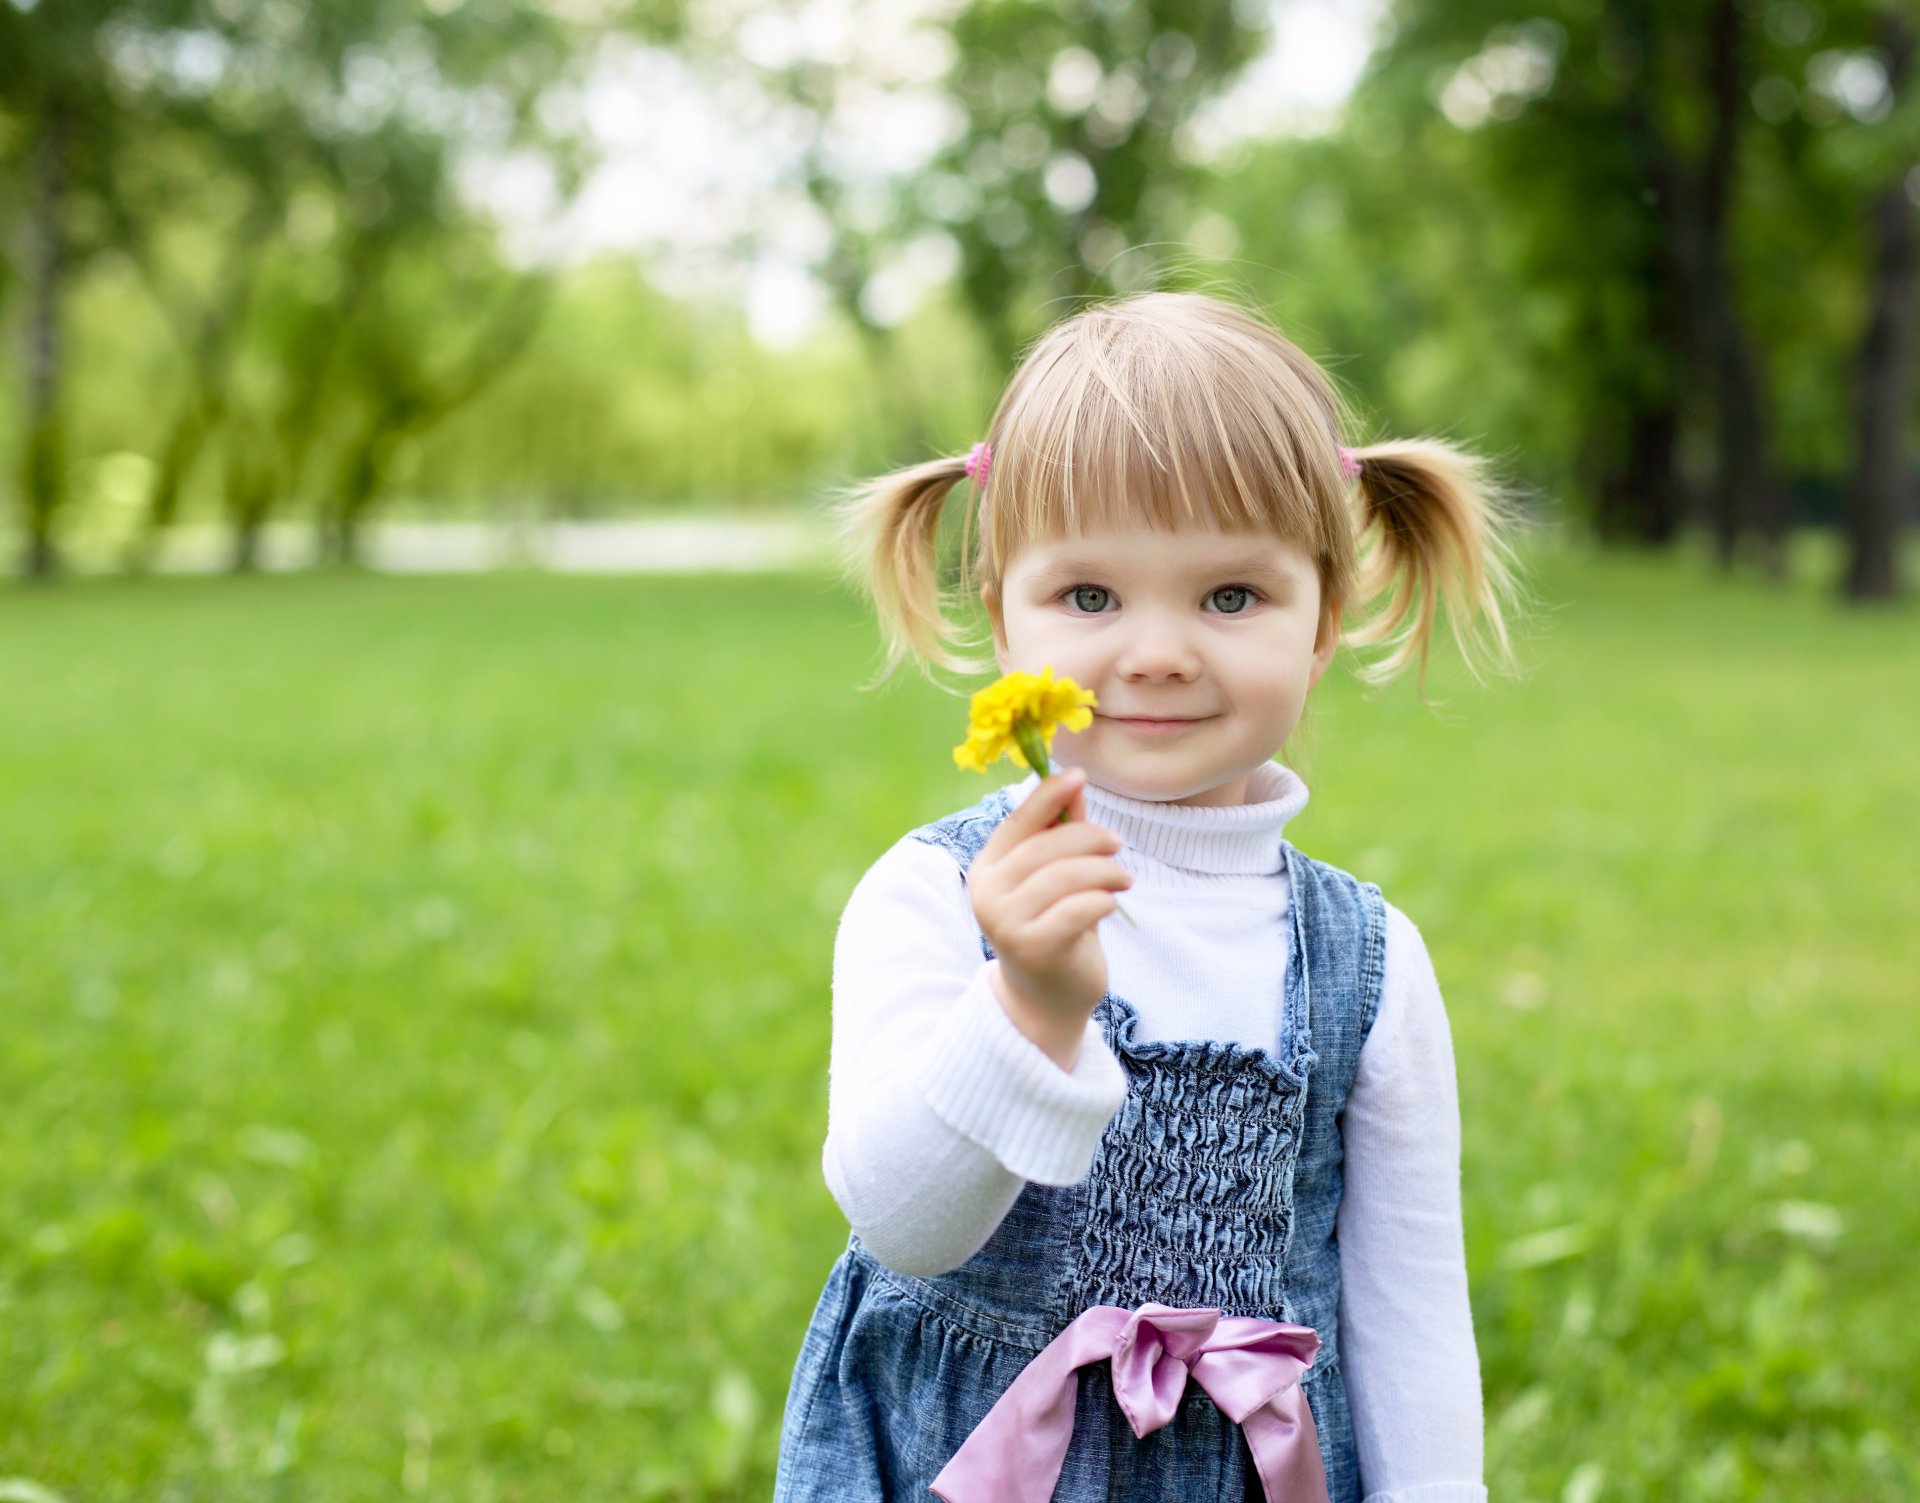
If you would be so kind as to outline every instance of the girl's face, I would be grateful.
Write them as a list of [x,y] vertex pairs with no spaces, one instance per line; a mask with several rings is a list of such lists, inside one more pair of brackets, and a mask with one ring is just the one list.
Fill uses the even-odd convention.
[[983,589],[1001,672],[1052,669],[1098,696],[1095,718],[1084,732],[1058,731],[1052,744],[1057,765],[1085,767],[1091,781],[1124,797],[1197,806],[1244,804],[1249,772],[1278,753],[1299,721],[1308,694],[1331,660],[1338,641],[1338,611],[1323,621],[1317,571],[1303,547],[1267,534],[1140,528],[1029,545],[1010,560],[1000,596]]

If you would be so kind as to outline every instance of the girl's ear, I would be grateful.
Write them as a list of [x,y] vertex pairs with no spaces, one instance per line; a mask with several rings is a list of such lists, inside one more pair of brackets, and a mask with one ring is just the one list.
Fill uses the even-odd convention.
[[1009,656],[1000,596],[991,581],[981,585],[981,597],[987,611],[993,632],[995,653],[1000,670],[1003,674],[1008,671]]
[[1316,639],[1308,688],[1313,689],[1330,664],[1339,644],[1342,607],[1337,601],[1322,610],[1319,629]]

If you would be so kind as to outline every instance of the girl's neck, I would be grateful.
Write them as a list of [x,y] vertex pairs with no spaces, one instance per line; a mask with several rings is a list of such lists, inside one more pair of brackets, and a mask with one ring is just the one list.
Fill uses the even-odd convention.
[[[1084,790],[1088,819],[1114,832],[1133,855],[1185,871],[1223,876],[1276,874],[1284,869],[1284,833],[1287,823],[1307,806],[1310,791],[1296,772],[1276,762],[1267,762],[1249,774],[1248,802],[1230,806],[1196,806],[1139,800],[1117,794],[1089,781]],[[1009,791],[1017,805],[1039,784],[1039,777],[1032,774]]]

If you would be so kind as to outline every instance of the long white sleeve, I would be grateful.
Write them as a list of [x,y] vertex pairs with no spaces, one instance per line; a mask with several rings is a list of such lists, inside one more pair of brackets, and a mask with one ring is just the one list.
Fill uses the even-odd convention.
[[1460,1198],[1460,1124],[1450,1030],[1431,960],[1417,928],[1391,903],[1387,905],[1386,990],[1345,1107],[1343,1130],[1345,1185],[1336,1224],[1342,1275],[1340,1318],[1342,1357],[1367,1503],[1483,1503],[1483,1416],[1479,1367],[1470,1310]]
[[843,914],[835,945],[828,1132],[821,1161],[828,1186],[856,1233],[880,1262],[903,1273],[927,1276],[957,1267],[985,1245],[1028,1180],[1057,1185],[1075,1184],[1089,1172],[1102,1130],[1126,1098],[1126,1077],[1090,1019],[1072,1073],[1063,1070],[1013,1025],[993,992],[962,876],[950,855],[908,837],[881,857],[856,887]]

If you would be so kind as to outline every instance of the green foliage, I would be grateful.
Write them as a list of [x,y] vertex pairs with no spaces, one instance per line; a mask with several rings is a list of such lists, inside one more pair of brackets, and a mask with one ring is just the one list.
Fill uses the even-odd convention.
[[[830,58],[793,23],[789,64],[756,68],[733,32],[671,0],[558,6],[357,0],[307,6],[186,0],[92,0],[0,8],[1,238],[25,248],[43,229],[41,150],[62,121],[64,389],[36,422],[25,361],[0,360],[0,483],[80,547],[129,543],[146,521],[323,515],[341,535],[390,498],[419,511],[559,514],[768,504],[971,441],[1022,344],[1084,298],[1158,285],[1215,287],[1257,301],[1348,385],[1374,433],[1444,433],[1500,458],[1511,477],[1590,517],[1707,495],[1735,451],[1712,408],[1741,406],[1712,380],[1707,305],[1733,316],[1757,367],[1755,445],[1805,490],[1803,516],[1853,463],[1869,256],[1865,208],[1915,162],[1920,91],[1868,87],[1888,57],[1882,0],[1617,0],[1407,0],[1394,6],[1358,90],[1328,133],[1249,141],[1223,161],[1200,162],[1191,128],[1267,43],[1258,6],[1164,1],[966,4],[901,45],[896,76],[860,48]],[[741,308],[668,295],[639,260],[609,259],[549,274],[522,267],[464,186],[466,166],[545,163],[564,197],[591,165],[580,88],[596,64],[636,37],[670,49],[687,75],[772,94],[797,132],[801,178],[829,234],[821,265],[834,320],[806,349],[758,347]],[[940,94],[960,128],[927,162],[875,180],[843,179],[840,111],[877,92],[912,86]],[[875,311],[877,280],[930,246],[955,260],[954,280],[905,323]],[[0,264],[6,347],[21,350],[41,297],[26,254]],[[1731,113],[1715,116],[1715,26],[1731,16],[1740,48]],[[1690,216],[1727,219],[1725,240],[1680,256]]]
[[[217,436],[222,470],[212,488],[243,540],[291,497],[318,491],[344,530],[384,486],[394,450],[404,439],[480,388],[531,329],[524,286],[494,300],[493,284],[533,281],[508,270],[490,223],[453,186],[463,150],[543,152],[562,183],[578,178],[579,145],[544,128],[536,106],[585,53],[572,25],[538,5],[443,6],[420,0],[337,0],[321,6],[228,5],[186,0],[13,7],[1,14],[0,161],[24,186],[0,200],[0,223],[28,246],[17,288],[34,353],[22,385],[28,411],[21,500],[43,545],[67,496],[66,388],[75,378],[61,335],[88,264],[133,265],[162,318],[179,374],[153,422],[146,514],[155,527],[170,523],[202,454]],[[311,474],[316,436],[331,426],[344,453],[336,475]],[[435,270],[425,286],[407,270],[425,259]],[[468,340],[445,335],[458,319]]]
[[[319,578],[105,583],[0,598],[0,692],[31,709],[0,740],[0,1332],[0,1473],[88,1503],[167,1497],[765,1498],[792,1357],[845,1227],[821,1180],[832,927],[859,873],[906,828],[980,796],[948,756],[965,703],[917,680],[859,695],[878,646],[870,622],[822,578]],[[1423,929],[1448,1001],[1462,1090],[1467,1244],[1498,1499],[1909,1497],[1920,1485],[1912,1353],[1916,1074],[1911,1034],[1914,697],[1912,613],[1836,617],[1824,603],[1825,551],[1777,596],[1717,577],[1694,557],[1599,561],[1554,551],[1533,559],[1548,612],[1526,639],[1527,682],[1481,692],[1448,660],[1434,665],[1435,715],[1402,683],[1370,696],[1330,674],[1292,757],[1315,791],[1294,839],[1381,886]]]
[[[861,463],[890,464],[897,433],[876,417],[860,352],[840,327],[797,351],[773,351],[757,345],[736,307],[681,303],[650,287],[633,263],[606,256],[560,278],[548,315],[532,344],[492,388],[422,439],[406,480],[419,491],[421,474],[433,476],[432,499],[474,511],[505,505],[554,516],[585,516],[717,504],[781,504],[834,476],[849,478]],[[903,352],[895,380],[912,391],[928,419],[952,400],[952,386],[913,377],[913,367],[946,356],[935,335]],[[943,319],[964,356],[971,354],[967,330]]]
[[[1362,390],[1392,422],[1476,429],[1585,514],[1620,462],[1632,413],[1674,401],[1683,424],[1681,471],[1700,487],[1721,462],[1711,430],[1711,356],[1701,351],[1700,289],[1666,285],[1688,246],[1686,217],[1711,177],[1714,0],[1674,4],[1417,0],[1393,7],[1394,25],[1350,102],[1339,132],[1325,143],[1277,143],[1250,164],[1233,163],[1218,199],[1241,232],[1245,254],[1314,319],[1351,306],[1368,310],[1349,344]],[[1738,49],[1730,125],[1727,263],[1701,272],[1726,287],[1760,354],[1767,436],[1787,476],[1843,473],[1856,444],[1855,375],[1865,318],[1866,214],[1874,193],[1920,159],[1913,88],[1857,115],[1836,101],[1832,79],[1841,64],[1876,67],[1877,0],[1732,5]],[[1323,209],[1301,248],[1294,216],[1258,215],[1256,206],[1310,193]],[[1403,372],[1411,365],[1428,375],[1427,391],[1409,392]],[[1249,164],[1257,185],[1237,180]]]
[[1366,438],[1440,433],[1500,458],[1517,477],[1559,495],[1573,477],[1573,439],[1583,424],[1580,377],[1542,382],[1535,351],[1568,338],[1570,311],[1550,292],[1518,274],[1525,241],[1474,168],[1471,147],[1451,126],[1431,123],[1406,147],[1391,132],[1357,121],[1351,131],[1282,150],[1247,150],[1219,165],[1204,187],[1204,205],[1236,228],[1237,257],[1200,270],[1203,278],[1261,305],[1280,329],[1325,365],[1356,404]]
[[1197,107],[1218,94],[1259,51],[1266,20],[1254,7],[1217,0],[1201,5],[1165,0],[1123,5],[994,2],[967,6],[952,25],[959,52],[951,92],[966,111],[968,129],[930,165],[919,187],[923,217],[948,224],[961,250],[960,283],[968,306],[989,331],[1003,362],[1052,321],[1060,298],[1110,295],[1147,286],[1156,264],[1151,254],[1122,257],[1129,248],[1158,238],[1184,217],[1191,173],[1178,144]]

